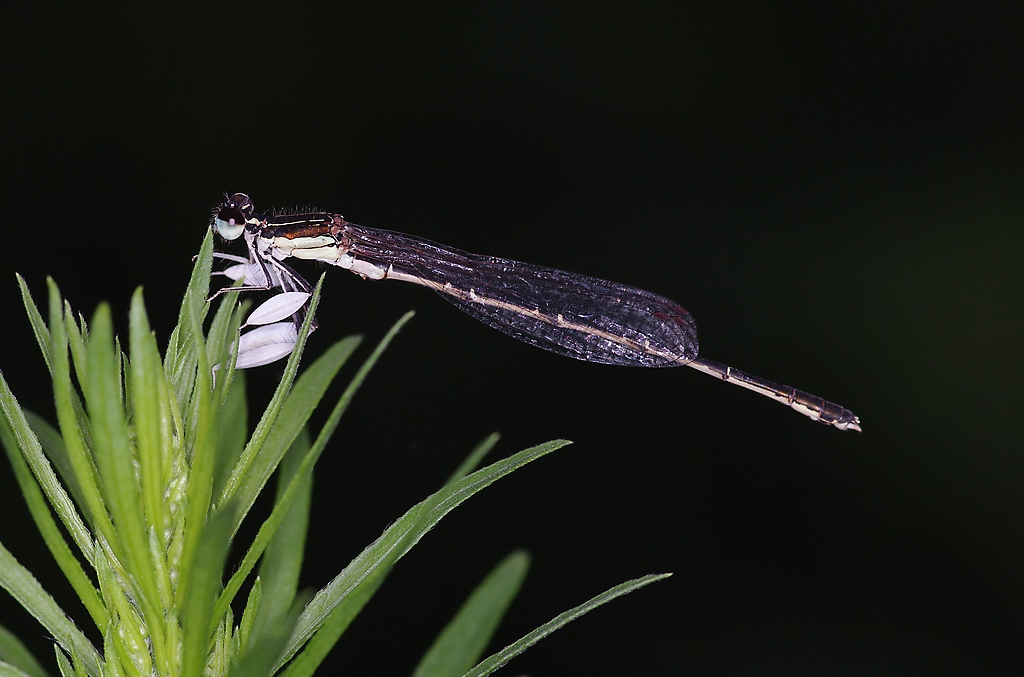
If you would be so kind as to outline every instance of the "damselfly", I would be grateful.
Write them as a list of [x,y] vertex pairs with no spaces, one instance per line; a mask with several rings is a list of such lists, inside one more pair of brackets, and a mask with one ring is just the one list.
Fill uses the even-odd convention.
[[256,214],[252,200],[245,194],[228,195],[214,213],[211,225],[224,240],[236,240],[244,234],[250,257],[217,256],[237,264],[221,272],[245,284],[221,291],[268,290],[278,288],[285,292],[256,311],[248,320],[249,325],[264,325],[237,349],[239,367],[262,365],[289,354],[311,285],[283,261],[289,257],[330,263],[371,280],[393,279],[425,286],[476,319],[519,340],[560,355],[596,363],[648,367],[688,366],[783,403],[814,420],[844,430],[861,430],[859,418],[845,408],[811,394],[698,357],[696,326],[690,314],[674,301],[645,290],[597,278],[511,260],[473,254],[414,236],[353,224],[337,213],[317,212]]

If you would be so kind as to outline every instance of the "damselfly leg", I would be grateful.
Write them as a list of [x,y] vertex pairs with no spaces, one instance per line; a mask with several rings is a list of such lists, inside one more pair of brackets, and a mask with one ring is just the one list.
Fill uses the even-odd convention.
[[[244,232],[249,257],[245,258],[229,254],[215,252],[213,257],[235,264],[214,273],[242,283],[221,288],[211,296],[210,301],[224,293],[281,290],[251,312],[241,327],[239,339],[236,345],[236,368],[243,369],[268,364],[288,356],[293,351],[298,339],[298,331],[306,319],[306,307],[313,289],[305,279],[286,264],[272,257],[264,256],[258,252],[255,231],[246,233],[245,214],[253,212],[251,203],[240,205],[227,202],[214,213],[214,227],[221,236],[232,235],[236,239]],[[317,328],[317,319],[313,317],[310,324],[310,333]]]

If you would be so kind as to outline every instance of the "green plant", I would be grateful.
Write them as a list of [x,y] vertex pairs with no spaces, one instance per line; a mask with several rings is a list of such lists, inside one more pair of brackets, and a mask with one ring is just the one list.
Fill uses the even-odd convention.
[[[312,469],[359,385],[411,313],[397,323],[358,370],[314,441],[304,427],[327,387],[360,342],[357,336],[339,341],[296,378],[309,322],[308,318],[276,392],[249,436],[243,378],[232,369],[231,349],[244,309],[227,294],[204,332],[213,240],[206,236],[165,353],[161,357],[138,289],[131,299],[127,353],[114,334],[109,307],[101,305],[89,323],[74,314],[51,279],[47,322],[33,301],[24,280],[18,278],[32,328],[52,377],[58,428],[23,410],[0,375],[0,436],[34,520],[49,549],[85,607],[103,643],[98,648],[6,548],[0,545],[0,583],[54,638],[57,664],[62,675],[311,675],[398,560],[448,512],[496,480],[568,443],[554,440],[475,470],[497,439],[492,435],[475,449],[441,489],[407,511],[321,590],[307,599],[297,588],[309,514]],[[664,577],[658,574],[626,582],[558,617],[478,664],[478,660],[525,575],[529,557],[518,551],[502,561],[477,588],[420,663],[416,677],[489,674],[547,634],[602,603]],[[232,575],[224,582],[224,562],[240,525],[275,470],[279,474],[273,507]],[[0,676],[48,674],[13,635],[0,627]],[[232,606],[253,571],[252,581],[238,619]],[[318,283],[308,317],[312,318],[321,291]]]

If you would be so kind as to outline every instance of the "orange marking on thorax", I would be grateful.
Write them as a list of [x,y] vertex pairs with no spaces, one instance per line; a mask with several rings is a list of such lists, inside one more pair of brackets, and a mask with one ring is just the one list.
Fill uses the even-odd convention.
[[288,239],[295,239],[305,237],[315,237],[327,235],[328,236],[332,235],[330,224],[316,224],[298,228],[281,228],[279,235]]

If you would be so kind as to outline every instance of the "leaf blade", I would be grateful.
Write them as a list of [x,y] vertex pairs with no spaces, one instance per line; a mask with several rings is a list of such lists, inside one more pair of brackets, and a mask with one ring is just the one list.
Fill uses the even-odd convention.
[[66,651],[74,650],[79,654],[89,674],[98,677],[102,660],[99,653],[47,592],[42,587],[30,572],[16,560],[10,552],[0,542],[0,585],[47,630]]
[[[569,444],[569,440],[554,440],[522,451],[498,461],[454,483],[447,485],[410,509],[359,555],[306,605],[279,666],[295,655],[306,642],[317,637],[289,667],[285,674],[289,676],[312,674],[359,608],[349,609],[344,604],[349,597],[353,606],[360,607],[367,600],[357,594],[364,586],[377,587],[392,565],[405,554],[450,511],[489,485],[525,465]],[[328,623],[329,618],[337,614],[345,623]]]
[[515,551],[505,558],[490,572],[472,593],[426,653],[413,673],[413,677],[458,677],[474,666],[487,646],[510,604],[518,593],[529,567],[529,555],[523,551]]
[[670,573],[654,574],[624,582],[559,615],[483,661],[466,673],[464,677],[484,677],[492,673],[542,639],[581,616],[614,599],[652,583],[670,577]]

